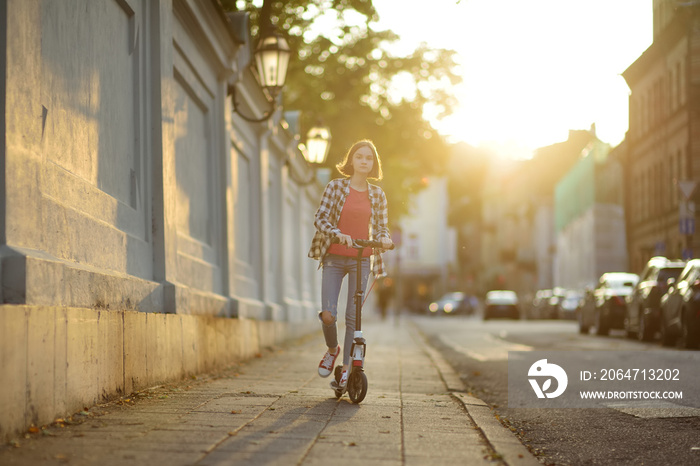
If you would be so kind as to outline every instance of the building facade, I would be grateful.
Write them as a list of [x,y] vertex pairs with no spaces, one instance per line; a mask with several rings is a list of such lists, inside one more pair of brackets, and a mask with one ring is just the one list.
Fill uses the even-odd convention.
[[460,291],[456,282],[456,230],[448,225],[448,208],[447,179],[442,177],[432,177],[426,180],[426,186],[412,198],[412,207],[407,215],[401,218],[399,224],[401,243],[397,250],[387,253],[388,261],[396,272],[392,275],[400,281],[398,290],[399,298],[406,308],[413,312],[426,312],[429,303],[448,291]]
[[534,275],[534,269],[523,270],[519,260],[532,246],[532,228],[528,225],[529,217],[527,209],[529,205],[530,196],[523,197],[522,181],[519,177],[526,162],[518,161],[494,160],[485,178],[482,194],[482,206],[481,257],[482,273],[480,279],[480,290],[483,294],[492,289],[510,289],[516,291],[521,298],[531,288],[530,284]]
[[571,130],[566,141],[537,149],[532,159],[499,164],[494,162],[484,184],[482,199],[482,274],[481,287],[484,292],[490,289],[503,288],[515,290],[523,302],[529,302],[537,289],[553,288],[555,282],[554,269],[558,252],[555,230],[554,196],[556,184],[577,162],[583,149],[596,137],[593,130]]
[[695,206],[700,190],[693,189],[700,180],[700,46],[700,6],[695,2],[678,3],[670,0],[654,0],[654,39],[652,45],[622,73],[631,91],[629,109],[629,128],[626,138],[628,148],[625,163],[626,218],[631,272],[639,272],[651,256],[658,255],[673,257],[696,257],[700,246],[698,234],[695,227]]
[[[569,289],[583,289],[587,287],[594,287],[601,275],[607,272],[626,272],[628,268],[626,244],[621,165],[612,153],[609,145],[594,138],[582,152],[579,160],[565,176],[556,185],[554,197],[554,214],[557,251],[554,267],[554,286]],[[623,145],[615,149],[619,153],[624,149]]]
[[223,366],[259,353],[265,347],[316,329],[320,293],[316,263],[306,257],[313,231],[313,216],[321,192],[299,150],[299,138],[279,108],[266,122],[250,123],[233,111],[232,88],[239,111],[257,119],[269,109],[269,102],[251,67],[251,41],[246,14],[227,15],[215,0],[8,0],[0,2],[2,83],[2,184],[0,226],[0,358],[4,374],[12,374],[0,387],[0,437],[46,423],[104,399]]

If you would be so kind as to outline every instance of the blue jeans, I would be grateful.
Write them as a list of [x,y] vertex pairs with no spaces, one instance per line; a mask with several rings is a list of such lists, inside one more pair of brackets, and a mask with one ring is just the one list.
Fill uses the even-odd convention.
[[[337,322],[338,301],[343,279],[348,275],[348,290],[345,314],[345,336],[343,352],[343,364],[347,365],[350,361],[350,352],[354,336],[356,317],[354,298],[356,290],[356,277],[357,265],[356,258],[331,254],[327,254],[323,259],[322,276],[322,311],[329,311],[333,317],[333,323],[329,324],[321,322],[326,344],[330,349],[338,346]],[[369,258],[363,258],[361,270],[362,290],[366,289],[369,273],[370,263]]]

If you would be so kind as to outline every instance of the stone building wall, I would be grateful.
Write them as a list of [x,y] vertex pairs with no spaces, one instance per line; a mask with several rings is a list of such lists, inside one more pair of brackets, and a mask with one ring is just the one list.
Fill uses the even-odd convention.
[[101,400],[199,372],[211,370],[258,353],[261,348],[317,329],[318,274],[312,261],[306,257],[320,185],[297,183],[310,175],[298,149],[298,138],[279,110],[265,123],[247,123],[232,111],[231,86],[236,86],[238,103],[246,113],[260,117],[270,106],[250,67],[250,38],[244,17],[228,18],[216,0],[1,0],[0,21],[7,25],[1,51],[3,68],[2,182],[0,232],[0,359],[4,373],[12,373],[0,387],[0,436],[9,436],[33,423],[39,425]]

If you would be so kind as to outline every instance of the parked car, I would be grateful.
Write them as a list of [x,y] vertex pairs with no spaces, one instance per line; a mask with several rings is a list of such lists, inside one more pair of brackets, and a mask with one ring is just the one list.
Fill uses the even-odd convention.
[[640,341],[651,341],[660,329],[661,309],[661,297],[668,291],[668,279],[677,279],[687,263],[681,260],[671,260],[665,257],[653,257],[648,262],[640,275],[640,279],[627,299],[627,306],[624,327],[629,338],[637,337]]
[[557,319],[575,320],[577,316],[576,312],[584,295],[580,291],[574,290],[566,290],[563,297],[558,297],[554,307]]
[[661,319],[660,323],[661,341],[664,346],[671,346],[676,343],[685,348],[696,348],[700,342],[700,259],[693,259],[688,262],[680,274],[678,280],[669,279],[670,285],[668,291],[661,299]]
[[538,319],[547,318],[550,298],[553,296],[553,291],[550,289],[541,289],[536,292],[530,310],[527,317],[533,319]]
[[455,315],[459,314],[466,315],[473,313],[471,297],[462,292],[451,292],[444,295],[438,300],[430,304],[428,308],[430,315]]
[[552,295],[548,302],[548,306],[546,307],[545,312],[544,318],[551,319],[556,319],[560,318],[559,308],[561,304],[565,298],[567,292],[565,288],[559,287],[555,287],[552,291]]
[[499,317],[515,319],[520,319],[520,310],[517,295],[514,291],[508,290],[492,290],[487,293],[485,298],[483,320]]
[[633,273],[617,272],[605,273],[601,276],[592,296],[592,303],[581,308],[579,315],[579,324],[581,333],[587,333],[591,326],[595,327],[597,335],[607,335],[610,329],[622,329],[626,312],[626,298],[630,293],[639,280],[639,276]]

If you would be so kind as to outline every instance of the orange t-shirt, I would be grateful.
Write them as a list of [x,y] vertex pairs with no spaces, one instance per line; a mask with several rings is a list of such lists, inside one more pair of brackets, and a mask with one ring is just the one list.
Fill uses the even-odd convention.
[[[349,194],[346,199],[337,226],[343,234],[350,235],[352,239],[369,239],[369,226],[371,215],[371,205],[369,197],[369,190],[360,191],[350,188]],[[328,253],[330,254],[357,257],[357,250],[340,244],[331,244]],[[366,248],[363,252],[363,256],[367,257],[371,255],[371,248]]]

